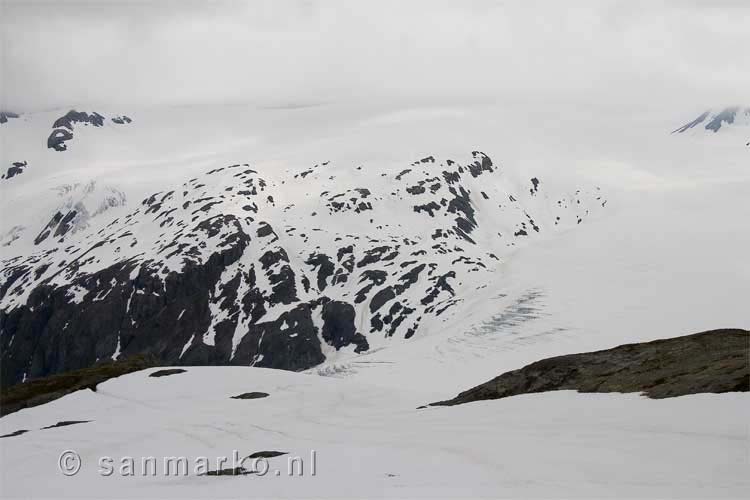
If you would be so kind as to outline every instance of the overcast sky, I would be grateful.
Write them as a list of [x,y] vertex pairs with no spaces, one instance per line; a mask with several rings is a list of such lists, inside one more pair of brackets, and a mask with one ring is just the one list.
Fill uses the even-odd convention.
[[77,105],[141,105],[245,102],[262,106],[290,106],[368,98],[451,102],[513,99],[523,102],[621,103],[624,107],[663,103],[682,104],[697,107],[750,102],[750,0],[615,1],[595,0],[586,2],[536,1],[248,1],[63,1],[1,0],[2,56],[0,63],[3,108],[25,111]]

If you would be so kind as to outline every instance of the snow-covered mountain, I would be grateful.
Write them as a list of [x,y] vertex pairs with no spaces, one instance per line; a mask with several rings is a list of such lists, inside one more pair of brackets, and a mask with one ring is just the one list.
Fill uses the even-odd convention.
[[[280,110],[190,108],[126,111],[131,122],[116,123],[123,111],[86,110],[89,120],[53,127],[69,110],[22,114],[0,125],[3,171],[15,170],[0,181],[1,269],[0,345],[4,383],[147,351],[183,369],[165,377],[151,377],[153,369],[131,373],[0,418],[2,489],[4,496],[125,496],[129,497],[240,496],[336,496],[347,490],[362,496],[556,496],[658,496],[701,493],[712,498],[747,496],[747,393],[695,394],[657,401],[630,394],[539,393],[445,408],[416,409],[543,359],[726,327],[749,328],[746,297],[750,294],[748,172],[743,127],[723,125],[717,134],[695,126],[690,133],[665,135],[667,117],[626,126],[599,121],[585,126],[563,112],[559,122],[499,108],[353,112],[333,105],[324,109]],[[209,476],[121,477],[120,458],[211,456],[211,470],[231,466],[232,449],[243,456],[273,450],[267,481],[255,474],[227,479]],[[66,477],[55,466],[39,467],[65,450],[77,450],[83,465],[77,477]],[[317,452],[317,475],[287,476],[286,458],[309,455]],[[62,152],[47,144],[57,127],[73,133]],[[115,474],[103,479],[97,464],[103,455],[115,458]],[[252,391],[269,395],[256,400],[236,397]]]
[[[606,197],[596,185],[551,190],[542,176],[516,179],[499,160],[476,150],[452,158],[427,156],[384,166],[330,161],[284,168],[261,168],[248,156],[188,172],[178,161],[169,167],[169,180],[138,169],[139,181],[151,190],[143,199],[133,199],[134,189],[105,177],[100,168],[90,168],[82,173],[58,171],[58,158],[75,153],[81,141],[98,141],[100,132],[118,133],[120,127],[139,127],[137,118],[71,110],[54,120],[47,138],[40,137],[37,121],[50,116],[23,116],[39,143],[46,139],[47,150],[26,162],[23,170],[0,184],[7,207],[45,184],[49,194],[2,219],[1,310],[3,380],[10,383],[141,353],[150,353],[170,364],[233,364],[303,370],[345,353],[362,353],[396,339],[404,341],[429,334],[450,319],[465,317],[465,304],[497,280],[497,269],[511,253],[533,241],[577,226],[607,205]],[[77,161],[93,161],[79,154]]]
[[675,129],[672,133],[684,133],[694,129],[698,130],[702,129],[706,131],[716,133],[723,129],[725,130],[731,127],[745,127],[750,126],[750,107],[733,106],[721,109],[707,110],[691,121]]

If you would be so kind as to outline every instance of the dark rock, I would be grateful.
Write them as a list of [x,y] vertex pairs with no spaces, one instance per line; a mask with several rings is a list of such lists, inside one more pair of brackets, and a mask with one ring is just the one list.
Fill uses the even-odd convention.
[[21,174],[27,166],[27,161],[21,162],[13,162],[12,166],[8,168],[6,174],[3,174],[2,177],[4,179],[10,179],[16,176]]
[[432,201],[427,204],[417,205],[416,204],[413,208],[415,212],[419,213],[423,211],[427,212],[431,217],[434,217],[434,212],[438,211],[442,207],[434,201]]
[[275,320],[250,325],[247,333],[238,344],[235,355],[230,362],[235,365],[248,365],[297,371],[304,370],[321,363],[325,360],[313,321],[310,304],[302,303],[292,309],[282,314]]
[[85,112],[78,112],[74,110],[71,110],[63,116],[57,119],[53,124],[52,128],[59,128],[63,127],[72,131],[75,123],[86,123],[100,128],[104,122],[104,117],[96,112],[89,114]]
[[257,236],[262,238],[263,237],[269,236],[273,234],[275,234],[272,227],[268,224],[264,223],[258,228],[257,232]]
[[6,387],[8,379],[3,378],[3,386],[0,395],[0,417],[21,409],[32,407],[52,401],[77,390],[90,389],[95,391],[98,384],[115,377],[154,366],[156,362],[153,358],[139,356],[120,361],[102,363],[83,369],[31,380],[26,382]]
[[378,291],[372,299],[370,303],[370,309],[371,313],[375,312],[387,302],[391,300],[397,296],[392,286],[388,286]]
[[374,286],[382,285],[385,281],[388,275],[386,271],[380,270],[366,270],[361,274],[360,282],[368,281],[370,282],[358,291],[355,297],[355,303],[362,303],[367,297],[367,296]]
[[471,154],[477,161],[466,166],[473,178],[480,176],[484,172],[493,172],[492,163],[491,159],[483,153],[476,151]]
[[9,119],[15,118],[19,118],[19,114],[9,111],[0,111],[0,124],[7,123]]
[[366,266],[373,263],[379,262],[392,248],[388,246],[380,246],[368,250],[365,252],[365,256],[356,264],[358,268]]
[[259,451],[251,454],[247,458],[251,459],[264,458],[274,458],[274,457],[286,455],[289,452],[271,451]]
[[714,117],[710,122],[705,125],[705,129],[713,131],[715,134],[720,129],[723,123],[731,124],[734,122],[736,115],[739,110],[739,107],[731,107],[723,110]]
[[92,421],[88,420],[74,421],[76,420],[72,421],[60,421],[55,424],[41,428],[41,430],[43,430],[74,425],[84,423],[88,423]]
[[259,259],[272,287],[272,292],[269,298],[270,304],[290,304],[298,300],[295,281],[295,274],[290,265],[288,256],[286,252],[282,247],[277,249],[266,251]]
[[453,172],[445,171],[441,174],[443,174],[444,179],[447,184],[452,184],[460,181],[460,174],[457,172]]
[[353,252],[353,245],[348,245],[350,246],[343,247],[338,249],[337,254],[337,260],[340,262],[343,256],[348,254],[352,254]]
[[57,211],[52,217],[45,227],[37,236],[34,241],[35,245],[39,244],[47,238],[52,230],[56,228],[64,216],[61,212]]
[[561,390],[576,390],[580,392],[619,393],[640,392],[648,397],[657,399],[701,393],[750,392],[750,331],[737,329],[724,329],[642,343],[624,345],[606,350],[548,358],[507,373],[462,393],[453,399],[431,404],[439,406],[449,406],[482,400],[497,399],[522,394]]
[[[723,124],[733,124],[736,118],[738,113],[744,113],[750,116],[750,108],[734,106],[726,108],[717,113],[714,117],[705,124],[704,128],[715,133],[721,129]],[[710,111],[706,111],[699,116],[694,120],[674,130],[672,133],[682,133],[704,123],[710,115]]]
[[448,208],[448,212],[458,215],[455,220],[455,224],[454,229],[458,235],[471,243],[475,243],[469,235],[478,225],[475,216],[475,211],[472,205],[468,192],[462,187],[457,192],[455,188],[451,187],[450,192],[455,196],[449,203]]
[[74,124],[86,124],[98,127],[103,126],[104,120],[103,116],[95,112],[90,114],[71,110],[63,116],[57,119],[53,124],[53,131],[48,138],[47,147],[59,151],[63,151],[67,150],[67,146],[65,142],[73,138]]
[[317,269],[317,286],[319,291],[325,290],[328,278],[334,274],[335,266],[331,260],[327,255],[320,253],[312,253],[306,261],[306,264],[310,265]]
[[164,369],[162,370],[158,370],[150,374],[149,377],[162,377],[167,376],[184,373],[187,371],[183,369]]
[[361,334],[357,332],[355,324],[355,308],[350,304],[345,302],[335,301],[329,301],[323,306],[322,313],[323,324],[322,333],[322,337],[328,344],[333,346],[338,350],[342,347],[354,344],[356,345],[355,352],[359,353],[368,350],[369,346],[367,339]]
[[25,429],[21,429],[4,435],[0,435],[0,438],[15,437],[23,434],[29,432],[29,431]]
[[243,467],[237,467],[233,468],[228,468],[222,469],[215,471],[208,471],[201,475],[206,476],[234,476],[254,474],[255,472],[247,469]]
[[404,177],[403,176],[411,172],[413,170],[409,169],[403,169],[396,177],[395,176],[396,180],[400,180]]
[[[78,277],[65,286],[54,287],[43,282],[31,291],[27,303],[9,311],[0,311],[0,346],[2,379],[8,383],[19,382],[25,373],[31,378],[91,366],[97,359],[112,356],[119,341],[123,357],[139,354],[153,354],[162,365],[227,363],[232,351],[231,336],[217,336],[217,344],[209,349],[210,356],[189,350],[181,360],[182,349],[197,332],[207,332],[212,318],[209,303],[214,288],[225,268],[240,258],[249,240],[234,216],[224,215],[204,221],[195,228],[200,231],[218,236],[221,228],[222,246],[202,263],[187,260],[180,274],[174,271],[162,276],[146,262],[140,264],[129,261],[118,263],[95,273]],[[71,301],[67,291],[75,287],[89,291],[92,298],[101,295],[102,299],[97,301],[86,300],[79,304]],[[74,270],[85,252],[66,265]],[[283,296],[286,290],[282,284],[273,291]],[[176,320],[184,310],[186,316],[180,321]]]
[[696,126],[701,123],[709,116],[710,112],[706,111],[699,116],[694,120],[673,131],[672,133],[682,133]]
[[264,392],[248,392],[250,393],[245,393],[231,397],[231,399],[240,399],[244,400],[251,399],[259,399],[264,398],[269,396],[269,394]]
[[436,283],[427,290],[427,295],[420,300],[423,305],[427,305],[433,302],[441,292],[446,292],[455,295],[455,292],[448,282],[448,280],[456,277],[455,271],[450,271],[442,275],[431,278]]
[[47,146],[49,149],[53,149],[57,151],[63,151],[67,150],[67,146],[65,142],[72,139],[73,135],[71,131],[64,129],[57,129],[52,132],[48,138],[47,142]]
[[535,177],[531,178],[532,188],[530,189],[530,193],[533,197],[538,191],[538,187],[540,183],[539,179]]
[[61,219],[54,233],[55,237],[63,236],[72,228],[72,224],[77,214],[77,210],[71,210]]

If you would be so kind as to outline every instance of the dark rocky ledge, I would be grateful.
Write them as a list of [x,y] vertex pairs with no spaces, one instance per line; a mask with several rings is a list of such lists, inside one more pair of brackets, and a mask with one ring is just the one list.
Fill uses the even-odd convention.
[[167,369],[158,370],[150,374],[149,377],[161,377],[179,374],[187,372],[186,370],[177,368]]
[[269,394],[264,392],[248,392],[250,393],[245,393],[231,397],[231,399],[241,399],[245,400],[250,399],[259,399],[264,398],[269,396]]
[[19,118],[19,114],[10,111],[0,110],[0,124],[6,123],[7,122],[12,118]]
[[156,359],[146,356],[135,356],[125,360],[101,363],[90,367],[40,378],[7,387],[2,387],[0,391],[0,416],[4,416],[22,409],[37,406],[54,400],[78,390],[89,389],[96,391],[97,385],[107,380],[129,373],[156,366]]
[[599,392],[640,392],[649,397],[658,399],[700,393],[750,392],[750,331],[737,329],[720,329],[685,336],[620,346],[607,350],[554,357],[535,362],[520,369],[508,372],[462,393],[450,400],[433,403],[429,406],[451,406],[475,401],[496,399],[523,394],[560,390],[575,390],[586,393]]

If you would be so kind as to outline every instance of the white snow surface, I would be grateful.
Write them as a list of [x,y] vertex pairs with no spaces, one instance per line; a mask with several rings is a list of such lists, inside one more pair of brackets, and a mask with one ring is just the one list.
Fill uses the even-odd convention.
[[[588,497],[742,497],[750,487],[747,475],[748,400],[745,394],[701,395],[654,401],[632,394],[583,395],[568,391],[525,396],[447,408],[414,409],[429,395],[404,388],[385,388],[350,380],[246,367],[194,367],[185,373],[161,378],[148,378],[149,369],[103,383],[96,392],[82,391],[46,405],[7,416],[0,422],[3,432],[20,428],[32,429],[28,434],[4,440],[2,451],[3,497],[107,498],[288,497],[495,497],[499,496]],[[190,465],[200,456],[208,457],[213,471],[214,457],[231,456],[238,449],[240,458],[261,450],[284,451],[307,462],[306,476],[288,476],[288,457],[269,458],[270,473],[264,476],[216,477],[195,476],[192,464],[186,477],[165,476],[161,471],[164,457],[186,456]],[[57,455],[68,448],[80,454],[82,469],[73,477],[63,476],[56,468]],[[156,457],[157,476],[140,477],[141,457]],[[122,457],[136,457],[136,477],[122,477],[119,473]],[[270,397],[256,400],[234,400],[229,397],[250,390],[268,392]],[[99,474],[101,457],[112,457],[116,473],[105,478]],[[71,417],[92,422],[45,430],[36,430]],[[310,471],[312,450],[315,454],[315,475]]]
[[[421,157],[457,158],[479,148],[503,168],[503,180],[526,193],[528,178],[537,175],[553,194],[581,184],[605,191],[609,203],[583,223],[506,252],[484,281],[467,283],[459,313],[429,324],[414,338],[372,341],[369,352],[326,349],[326,362],[301,374],[250,367],[187,367],[187,373],[151,379],[146,371],[130,374],[39,407],[23,410],[0,419],[0,435],[27,428],[29,433],[0,440],[0,492],[3,498],[387,497],[746,498],[750,495],[750,398],[747,393],[707,394],[653,401],[636,394],[583,394],[561,391],[444,408],[415,409],[542,358],[724,327],[750,328],[750,151],[735,133],[669,135],[678,119],[640,115],[637,127],[541,114],[525,117],[515,110],[428,108],[372,113],[330,109],[232,112],[233,122],[226,121],[227,112],[199,109],[131,112],[133,123],[122,127],[84,128],[61,154],[28,145],[47,139],[30,116],[6,123],[23,131],[24,140],[8,140],[10,127],[2,126],[3,162],[26,160],[30,164],[22,175],[1,183],[2,234],[10,234],[13,227],[38,225],[55,205],[69,202],[48,196],[62,185],[101,186],[101,193],[122,193],[123,202],[87,219],[88,227],[70,237],[79,238],[134,209],[145,197],[217,167],[245,162],[272,181],[330,160],[341,191],[359,186],[349,181],[359,164],[374,179],[383,171],[397,173]],[[98,457],[153,456],[230,456],[235,449],[245,455],[262,450],[280,450],[303,458],[316,450],[316,476],[287,477],[287,456],[268,459],[272,469],[283,469],[281,476],[201,477],[101,477],[97,472]],[[57,465],[58,455],[69,448],[81,454],[83,469],[74,477],[62,476]],[[2,249],[3,258],[30,255],[36,230]],[[274,202],[278,208],[305,199],[308,185],[301,181]],[[232,400],[234,394],[264,390],[271,396],[256,400]],[[83,424],[39,430],[62,420],[93,420]],[[407,220],[407,215],[383,210],[382,220]],[[17,206],[34,207],[18,221]],[[96,194],[87,205],[92,207],[108,196]],[[63,114],[51,111],[48,122]]]

